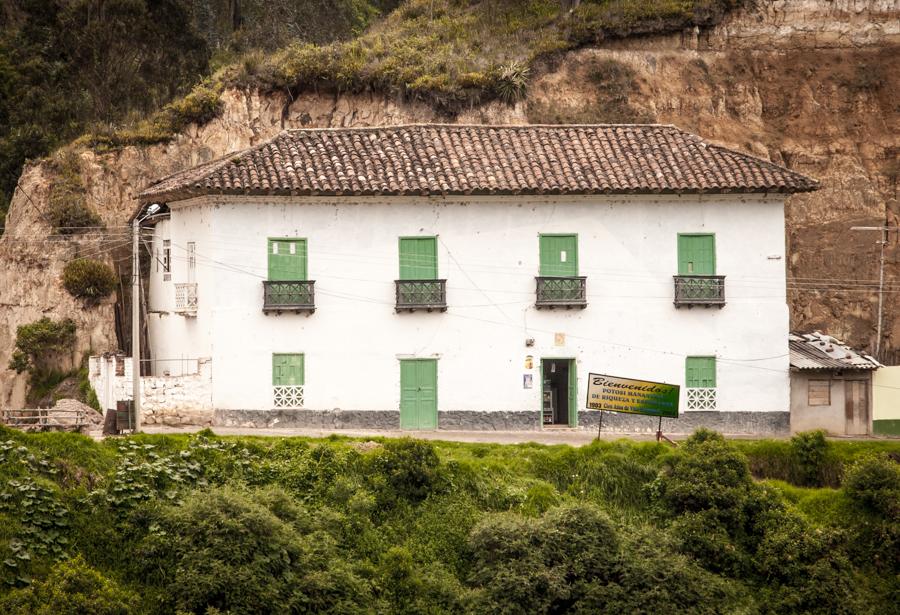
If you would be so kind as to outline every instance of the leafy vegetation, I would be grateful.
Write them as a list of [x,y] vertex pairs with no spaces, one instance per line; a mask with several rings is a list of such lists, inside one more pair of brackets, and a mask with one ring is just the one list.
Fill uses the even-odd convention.
[[18,374],[27,371],[31,373],[52,371],[59,354],[70,349],[71,345],[75,340],[76,324],[70,319],[55,321],[47,317],[43,317],[37,321],[17,328],[15,347],[9,365],[9,369],[14,369]]
[[[883,446],[827,442],[827,449],[843,467],[841,488],[812,488],[751,478],[748,456],[716,434],[701,431],[676,450],[655,443],[601,442],[577,449],[526,444],[510,446],[390,440],[220,438],[207,431],[191,436],[140,436],[96,442],[73,434],[26,434],[0,429],[0,480],[7,486],[0,496],[0,578],[8,589],[0,591],[3,612],[105,613],[446,612],[876,613],[889,611],[898,591],[896,544],[882,544],[885,536],[896,536],[900,471]],[[825,516],[808,514],[801,503],[810,498],[832,511]],[[896,456],[899,445],[887,443],[887,451]]]
[[[139,143],[164,141],[192,121],[206,121],[217,112],[218,102],[209,100],[217,88],[201,83],[211,70],[252,49],[270,51],[299,39],[321,45],[359,33],[382,10],[391,10],[397,2],[390,0],[244,0],[237,2],[203,0],[0,0],[0,227],[24,161],[47,155],[50,151],[84,133],[98,136],[86,140],[103,145],[118,126],[129,126],[116,141]],[[165,107],[167,103],[190,92],[186,99]]]
[[67,263],[62,274],[62,283],[67,292],[74,297],[94,301],[107,297],[114,291],[118,280],[111,267],[104,262],[88,258],[80,258]]

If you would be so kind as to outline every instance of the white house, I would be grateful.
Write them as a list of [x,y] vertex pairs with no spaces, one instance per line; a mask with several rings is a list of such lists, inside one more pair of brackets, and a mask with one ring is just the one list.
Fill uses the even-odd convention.
[[[665,421],[664,430],[685,431],[703,425],[734,433],[788,432],[790,401],[783,200],[791,193],[817,189],[814,181],[770,162],[708,143],[671,125],[511,126],[414,125],[381,128],[291,130],[264,144],[158,181],[140,195],[141,208],[158,203],[162,213],[148,218],[154,255],[149,282],[149,338],[155,376],[176,376],[198,358],[210,364],[214,424],[441,429],[532,429],[553,425],[595,427],[599,412],[584,410],[588,372],[682,385],[680,419]],[[604,427],[655,431],[655,418],[606,414]]]

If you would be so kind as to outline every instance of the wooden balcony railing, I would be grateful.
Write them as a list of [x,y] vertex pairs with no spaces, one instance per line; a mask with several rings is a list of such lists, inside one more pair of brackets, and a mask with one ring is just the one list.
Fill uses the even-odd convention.
[[586,292],[586,277],[552,277],[538,276],[536,280],[536,300],[535,304],[537,308],[553,308],[557,307],[574,308],[583,308],[587,307]]
[[187,316],[196,316],[198,304],[197,287],[197,283],[175,283],[175,312]]
[[447,307],[446,296],[446,279],[432,279],[428,280],[396,280],[396,311],[435,310],[446,311]]
[[278,312],[315,312],[315,306],[314,287],[315,281],[263,281],[264,297],[263,313]]
[[686,306],[723,307],[725,303],[725,276],[697,275],[675,275],[674,280],[674,303],[676,307]]

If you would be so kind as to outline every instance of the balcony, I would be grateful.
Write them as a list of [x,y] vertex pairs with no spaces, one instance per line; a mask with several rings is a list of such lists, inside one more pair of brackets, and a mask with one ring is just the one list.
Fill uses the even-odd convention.
[[429,311],[438,310],[443,312],[447,310],[446,295],[446,279],[431,279],[429,280],[396,280],[396,311],[407,311],[424,310]]
[[197,283],[175,283],[175,313],[190,317],[196,317],[198,305]]
[[723,307],[725,303],[724,280],[726,276],[698,275],[675,275],[674,280],[674,306],[679,307],[686,306],[690,308],[694,306],[713,307]]
[[307,312],[311,313],[315,311],[314,288],[315,281],[263,281],[264,297],[263,313],[297,312]]
[[568,309],[575,308],[583,309],[587,306],[586,295],[586,277],[552,277],[538,276],[536,280],[536,300],[535,304],[538,309],[564,307]]

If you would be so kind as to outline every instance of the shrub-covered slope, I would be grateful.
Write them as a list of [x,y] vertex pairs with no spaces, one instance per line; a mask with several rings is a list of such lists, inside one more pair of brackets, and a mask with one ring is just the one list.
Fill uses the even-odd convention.
[[[667,613],[880,613],[889,610],[899,591],[900,469],[896,443],[849,446],[808,435],[792,443],[740,443],[740,450],[712,432],[699,432],[677,450],[653,443],[598,443],[584,448],[432,443],[409,440],[378,441],[218,438],[207,432],[192,436],[145,436],[95,442],[72,434],[24,435],[6,430],[0,432],[0,562],[0,610],[6,613],[273,613],[296,612],[460,613],[662,612]],[[809,488],[751,477],[772,456],[793,459],[813,484],[834,469],[842,486]]]

